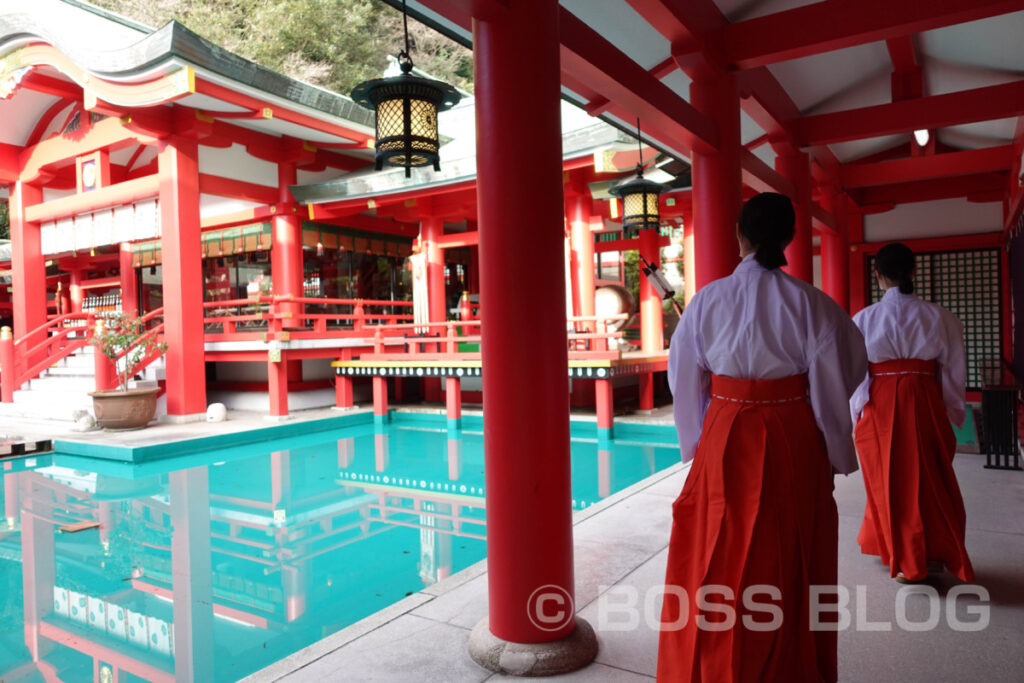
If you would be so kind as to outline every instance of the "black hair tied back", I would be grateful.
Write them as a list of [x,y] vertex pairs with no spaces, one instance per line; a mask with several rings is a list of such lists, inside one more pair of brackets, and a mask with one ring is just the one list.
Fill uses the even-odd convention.
[[897,283],[900,292],[904,294],[912,294],[915,290],[913,279],[916,260],[913,251],[903,243],[891,243],[880,249],[876,257],[876,268],[879,274],[888,280]]
[[759,193],[746,202],[741,211],[739,219],[739,230],[755,249],[754,259],[764,268],[772,270],[788,263],[783,250],[793,239],[795,232],[795,215],[792,203],[787,196],[776,193]]

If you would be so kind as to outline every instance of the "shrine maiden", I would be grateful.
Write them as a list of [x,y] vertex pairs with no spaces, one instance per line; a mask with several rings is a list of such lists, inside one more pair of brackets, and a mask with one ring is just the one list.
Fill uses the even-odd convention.
[[[867,360],[862,336],[844,311],[821,291],[782,272],[784,249],[794,236],[794,211],[788,197],[766,192],[750,199],[741,210],[737,233],[742,261],[731,275],[705,286],[686,308],[671,341],[668,373],[682,458],[693,463],[680,496],[675,500],[658,658],[658,681],[836,681],[836,632],[810,628],[809,587],[836,584],[838,517],[833,495],[833,472],[849,473],[856,469],[848,400],[867,370]],[[747,596],[755,603],[772,605],[781,612],[778,624],[764,606],[748,611],[743,600],[747,589],[760,591]],[[705,609],[708,602],[732,606],[736,623],[723,623],[720,605]]]
[[938,571],[943,564],[962,581],[973,581],[973,570],[964,545],[966,513],[952,464],[956,442],[951,422],[961,427],[965,418],[965,355],[962,325],[953,314],[914,295],[914,253],[901,243],[884,246],[877,255],[876,276],[885,293],[882,300],[858,313],[853,319],[865,337],[871,369],[850,401],[856,425],[855,440],[864,476],[868,502],[858,540],[864,554],[878,555],[898,580],[920,581],[932,569]]

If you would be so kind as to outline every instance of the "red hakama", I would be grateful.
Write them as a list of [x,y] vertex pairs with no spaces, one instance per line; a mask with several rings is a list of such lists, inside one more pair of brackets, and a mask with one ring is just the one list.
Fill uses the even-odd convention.
[[870,364],[872,380],[869,400],[855,429],[855,441],[863,472],[867,498],[865,515],[858,539],[863,553],[877,555],[889,566],[893,578],[900,572],[909,580],[921,580],[927,575],[927,560],[940,561],[963,582],[973,581],[974,573],[964,545],[966,518],[964,505],[952,465],[956,444],[955,436],[944,406],[936,373],[936,361],[902,359]]
[[[744,380],[712,375],[709,403],[693,465],[680,496],[675,500],[659,649],[658,680],[663,682],[694,681],[835,681],[837,677],[836,631],[811,630],[809,586],[837,584],[838,517],[833,495],[832,472],[825,445],[807,397],[806,374],[772,380]],[[728,587],[735,599],[725,600],[719,590],[709,594],[706,601],[735,607],[736,624],[726,630],[714,630],[698,625],[697,591],[703,586]],[[781,626],[768,630],[749,629],[742,620],[747,613],[756,622],[772,621],[764,606],[750,612],[743,607],[744,589],[758,585],[774,586],[782,594],[779,601],[762,592],[752,597],[758,605],[771,604],[781,609]],[[722,614],[705,610],[707,623],[722,622]],[[685,604],[673,596],[674,586],[685,590]]]

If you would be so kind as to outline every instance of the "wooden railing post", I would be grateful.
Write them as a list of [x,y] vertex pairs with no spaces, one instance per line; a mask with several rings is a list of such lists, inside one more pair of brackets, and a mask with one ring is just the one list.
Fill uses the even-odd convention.
[[356,330],[363,330],[365,326],[365,320],[364,316],[363,303],[361,299],[357,299],[354,307],[353,314],[354,318],[353,323],[353,328]]
[[13,394],[16,389],[14,343],[12,328],[4,325],[0,330],[0,401],[7,403],[13,401]]

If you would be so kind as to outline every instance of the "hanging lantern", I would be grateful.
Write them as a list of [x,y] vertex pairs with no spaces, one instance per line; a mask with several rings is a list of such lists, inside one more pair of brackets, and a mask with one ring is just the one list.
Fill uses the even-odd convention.
[[640,135],[639,118],[637,124],[637,134],[639,155],[635,177],[610,189],[609,193],[622,199],[622,224],[624,233],[647,229],[660,229],[659,196],[668,188],[663,184],[643,178],[642,149],[642,141]]
[[351,93],[352,99],[363,107],[375,110],[375,150],[375,170],[381,170],[384,163],[405,168],[405,177],[411,177],[411,167],[432,165],[435,171],[440,171],[438,151],[440,147],[437,123],[437,113],[448,109],[458,103],[461,97],[455,89],[440,81],[418,77],[411,74],[413,63],[409,54],[409,43],[405,0],[403,0],[403,17],[405,37],[405,49],[399,53],[398,59],[402,74],[395,77],[369,80],[357,85]]

